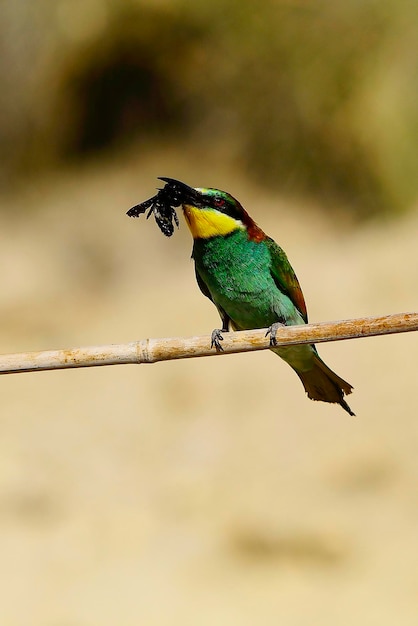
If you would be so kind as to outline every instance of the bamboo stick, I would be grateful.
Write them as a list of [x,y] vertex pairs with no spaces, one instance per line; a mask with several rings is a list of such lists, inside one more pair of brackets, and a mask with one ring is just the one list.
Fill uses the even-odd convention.
[[[145,339],[128,343],[72,348],[68,349],[0,355],[0,374],[48,370],[135,363],[154,363],[160,361],[226,354],[268,349],[270,345],[265,329],[223,333],[222,353],[210,347],[211,341],[210,336]],[[418,313],[401,313],[378,317],[371,317],[279,328],[277,332],[277,346],[324,342],[414,331],[418,331]]]

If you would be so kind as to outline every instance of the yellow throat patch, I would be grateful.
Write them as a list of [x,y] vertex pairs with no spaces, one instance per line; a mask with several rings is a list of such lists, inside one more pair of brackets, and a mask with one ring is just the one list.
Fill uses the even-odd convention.
[[183,209],[186,221],[194,239],[207,239],[216,236],[225,236],[240,228],[245,228],[242,222],[213,209],[199,209],[190,205],[183,205]]

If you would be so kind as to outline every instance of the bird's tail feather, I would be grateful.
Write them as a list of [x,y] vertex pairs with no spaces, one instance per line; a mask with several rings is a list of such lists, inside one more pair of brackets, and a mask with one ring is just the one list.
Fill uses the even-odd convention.
[[314,367],[306,371],[299,371],[295,370],[301,380],[309,398],[315,400],[340,404],[351,416],[355,415],[347,403],[344,399],[344,395],[350,394],[352,390],[352,386],[332,371],[322,360],[316,353],[314,356]]

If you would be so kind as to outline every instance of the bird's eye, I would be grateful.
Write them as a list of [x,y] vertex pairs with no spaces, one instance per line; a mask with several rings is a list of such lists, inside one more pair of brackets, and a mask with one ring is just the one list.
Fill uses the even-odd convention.
[[214,199],[214,204],[215,206],[220,208],[225,206],[226,203],[224,199],[219,197],[218,197]]

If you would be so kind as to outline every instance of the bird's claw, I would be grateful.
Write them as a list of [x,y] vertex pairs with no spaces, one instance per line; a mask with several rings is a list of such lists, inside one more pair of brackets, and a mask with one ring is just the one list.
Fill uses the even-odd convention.
[[211,338],[211,348],[215,348],[217,352],[222,352],[223,350],[222,345],[221,347],[220,341],[223,341],[222,330],[220,329],[216,329],[212,331]]
[[285,326],[283,323],[279,322],[275,322],[268,328],[266,334],[265,333],[266,338],[269,334],[270,336],[270,346],[276,346],[277,344],[276,336],[277,334],[277,330],[281,327]]

